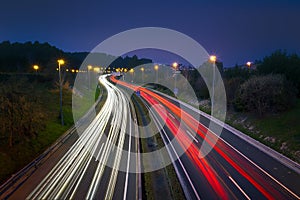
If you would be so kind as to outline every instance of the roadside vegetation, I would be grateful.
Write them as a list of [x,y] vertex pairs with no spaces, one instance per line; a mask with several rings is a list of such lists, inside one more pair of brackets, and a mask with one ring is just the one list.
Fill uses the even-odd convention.
[[[222,63],[216,63],[224,82],[227,98],[227,115],[226,122],[234,127],[287,156],[300,164],[300,129],[299,125],[300,113],[300,59],[298,55],[294,54],[288,54],[284,51],[278,50],[266,57],[262,60],[253,62],[250,67],[246,65],[223,69]],[[209,94],[207,88],[199,74],[186,70],[182,70],[182,74],[187,77],[194,89],[200,103],[190,102],[188,97],[179,96],[179,99],[184,101],[194,106],[207,113],[210,113],[210,107]]]
[[[79,71],[79,68],[88,54],[88,52],[79,52],[73,53],[65,52],[46,42],[41,44],[39,41],[23,43],[5,41],[0,43],[0,184],[27,164],[40,154],[52,144],[73,124],[72,103],[72,89],[76,75]],[[145,63],[153,62],[148,59],[140,59],[136,56],[123,58],[121,57],[117,58],[104,54],[93,54],[92,56],[106,60],[112,60],[117,59],[108,67],[111,71],[112,66],[123,66],[125,62],[132,67]],[[57,59],[64,59],[65,63],[62,67],[63,91],[63,102],[64,126],[60,125],[59,105],[58,68]],[[82,110],[78,110],[80,116],[89,109],[90,104],[83,104]],[[97,89],[93,97],[97,98],[100,94],[105,100],[106,94]],[[98,112],[104,101],[95,107]],[[33,65],[39,65],[38,70],[33,69]],[[96,63],[88,63],[92,65],[96,65]]]
[[44,77],[33,75],[1,75],[0,100],[0,107],[1,105],[0,119],[0,184],[31,161],[40,154],[59,138],[73,123],[73,119],[71,109],[72,92],[66,83],[63,88],[63,108],[65,125],[61,127],[59,113],[59,89],[55,87],[55,83],[47,81]]

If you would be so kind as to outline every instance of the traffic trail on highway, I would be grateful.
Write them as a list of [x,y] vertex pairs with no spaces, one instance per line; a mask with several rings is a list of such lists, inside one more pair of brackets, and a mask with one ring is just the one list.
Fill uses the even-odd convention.
[[[285,180],[276,173],[270,173],[272,165],[267,163],[259,163],[255,160],[249,158],[238,149],[238,143],[242,143],[257,152],[257,161],[260,156],[266,157],[266,155],[253,147],[245,141],[238,141],[235,145],[229,138],[227,142],[223,137],[218,136],[205,125],[193,117],[191,109],[178,105],[178,103],[149,89],[119,80],[113,76],[109,79],[121,87],[126,87],[138,93],[147,105],[150,111],[150,115],[160,129],[162,137],[166,145],[170,144],[169,153],[176,161],[172,164],[176,169],[176,171],[187,199],[214,199],[218,198],[225,199],[299,199],[299,190],[292,180]],[[200,149],[204,142],[211,146],[211,150],[205,157]],[[171,141],[174,137],[177,145],[172,145]],[[273,160],[278,166],[282,165],[279,161]],[[185,151],[182,156],[178,156],[178,152]],[[294,178],[299,180],[299,174],[296,174]],[[286,181],[281,183],[280,179]],[[289,187],[293,187],[293,192]],[[267,166],[263,169],[261,166]]]
[[[138,166],[137,157],[130,157],[130,152],[137,152],[137,140],[130,134],[136,134],[134,125],[131,121],[132,109],[130,105],[128,97],[119,89],[106,80],[106,76],[100,76],[99,81],[104,86],[107,91],[107,99],[101,110],[75,143],[70,149],[32,192],[26,199],[121,199],[137,199],[138,181],[136,174],[129,172],[129,164],[132,166]],[[124,163],[126,170],[119,170]]]

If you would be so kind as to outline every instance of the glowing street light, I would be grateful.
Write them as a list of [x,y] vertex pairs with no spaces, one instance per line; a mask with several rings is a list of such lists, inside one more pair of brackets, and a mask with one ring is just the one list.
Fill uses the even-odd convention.
[[38,65],[34,65],[33,68],[36,72],[36,74],[37,74],[39,67]]
[[90,84],[91,86],[90,79],[90,71],[94,68],[90,65],[88,65],[87,68],[88,84],[88,88],[90,91]]
[[144,67],[141,68],[142,74],[142,83],[144,83],[144,69],[145,71]]
[[178,64],[177,62],[174,62],[172,65],[175,70],[177,70]]
[[210,57],[210,61],[213,63],[215,63],[217,59],[218,58],[214,55],[211,55]]
[[134,69],[133,68],[128,71],[132,74],[132,81],[130,82],[133,82],[134,76]]
[[99,73],[100,72],[100,68],[99,67],[95,67],[94,70],[94,72]]
[[211,115],[213,115],[214,107],[214,102],[215,86],[215,72],[217,57],[215,55],[211,55],[209,59],[210,61],[211,63],[212,61],[213,67],[213,81],[212,90],[211,105]]
[[178,92],[177,85],[177,75],[176,71],[177,73],[178,63],[176,62],[175,61],[172,65],[172,66],[174,69],[175,70],[174,75],[174,80],[175,78],[174,85],[174,91],[173,91],[176,96]]
[[249,68],[250,68],[252,64],[249,60],[246,64],[248,67]]
[[158,81],[158,71],[159,67],[160,66],[156,65],[155,64],[154,69],[156,72],[156,84]]
[[60,112],[61,124],[63,127],[64,123],[63,115],[62,104],[62,82],[61,69],[61,65],[63,65],[65,63],[63,59],[60,59],[57,61],[58,63],[59,79],[60,93]]

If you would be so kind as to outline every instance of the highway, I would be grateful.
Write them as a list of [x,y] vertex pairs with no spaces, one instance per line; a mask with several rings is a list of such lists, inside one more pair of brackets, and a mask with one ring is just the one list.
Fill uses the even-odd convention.
[[99,81],[107,89],[107,98],[105,103],[100,111],[84,132],[76,139],[70,147],[51,169],[48,173],[45,174],[38,172],[40,180],[28,195],[24,196],[26,193],[25,189],[32,184],[28,179],[9,199],[107,199],[138,199],[138,193],[141,180],[139,176],[131,171],[138,171],[139,161],[137,156],[131,156],[131,152],[138,153],[138,139],[132,134],[137,134],[137,129],[133,121],[136,120],[133,105],[131,105],[127,95],[108,81],[105,76],[100,76]]
[[[168,151],[170,156],[177,161],[173,163],[186,197],[188,199],[299,199],[300,189],[300,177],[299,172],[283,164],[278,160],[261,151],[249,142],[242,139],[225,128],[220,137],[214,134],[214,130],[207,129],[210,120],[201,114],[199,121],[194,118],[195,114],[199,113],[197,110],[182,104],[178,101],[145,88],[117,80],[115,77],[111,77],[111,81],[135,91],[139,90],[141,97],[147,105],[152,119],[158,127],[165,144],[169,146]],[[201,146],[203,145],[204,141],[213,148],[206,156],[202,156]],[[179,156],[181,151],[186,151],[183,155]]]
[[[209,123],[213,122],[216,129],[223,125],[211,120],[209,116],[190,106],[176,99],[155,91],[118,80],[113,76],[104,75],[99,78],[100,83],[107,89],[107,98],[101,110],[83,132],[80,136],[74,133],[68,137],[63,145],[40,166],[36,170],[14,193],[10,195],[8,199],[140,199],[143,195],[141,173],[141,169],[145,163],[140,157],[139,137],[141,137],[137,123],[137,114],[128,91],[138,91],[141,100],[149,111],[149,116],[164,143],[167,150],[168,159],[173,160],[172,164],[185,196],[187,200],[196,199],[300,199],[300,173],[281,160],[271,156],[248,139],[238,136],[232,129],[224,128],[220,137],[216,135],[214,129],[208,129]],[[205,156],[202,147],[204,143],[211,147],[211,151]],[[201,115],[198,121],[196,115]]]

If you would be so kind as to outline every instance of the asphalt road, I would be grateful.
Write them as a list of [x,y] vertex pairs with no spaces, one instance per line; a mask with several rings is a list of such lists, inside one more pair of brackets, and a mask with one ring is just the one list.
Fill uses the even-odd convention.
[[[291,166],[286,165],[283,161],[260,150],[259,148],[248,141],[241,138],[231,131],[224,128],[220,137],[216,136],[214,131],[207,128],[210,121],[217,130],[219,125],[197,111],[188,106],[181,104],[180,101],[169,98],[165,96],[131,84],[120,81],[117,83],[133,90],[139,90],[141,97],[148,105],[152,118],[161,130],[161,135],[164,139],[166,145],[171,144],[169,150],[169,155],[177,160],[173,165],[176,169],[178,176],[187,199],[293,199],[299,199],[300,191],[300,176],[298,171]],[[201,148],[204,144],[212,148],[206,156],[202,156],[205,152]],[[195,120],[194,116],[200,114],[200,120]],[[118,81],[113,78],[111,80],[115,82]],[[183,150],[184,154],[180,155]]]
[[11,199],[87,199],[138,199],[140,188],[140,176],[133,172],[138,171],[139,163],[138,156],[132,156],[130,152],[138,153],[138,137],[133,136],[137,133],[134,121],[136,117],[133,107],[130,103],[127,95],[106,80],[105,76],[101,76],[99,80],[104,86],[108,92],[107,99],[103,107],[91,123],[80,136],[74,133],[65,142],[55,153],[51,154],[47,160],[41,164],[31,176],[8,198]]
[[[119,84],[132,90],[139,90],[141,98],[148,108],[151,120],[157,128],[167,148],[169,159],[174,160],[173,165],[185,195],[186,199],[299,199],[300,193],[300,175],[297,168],[293,168],[285,157],[277,157],[263,151],[262,144],[256,145],[238,134],[232,129],[224,128],[219,138],[214,132],[221,126],[206,115],[188,105],[165,95],[143,88],[139,88],[131,84],[119,81]],[[105,76],[101,76],[99,80],[107,90],[107,99],[101,110],[80,136],[75,133],[71,134],[58,149],[39,165],[32,175],[11,195],[9,199],[121,199],[138,199],[142,196],[141,192],[141,176],[135,172],[140,171],[141,162],[139,156],[128,152],[139,153],[138,129],[136,123],[136,115],[128,93],[108,82]],[[214,124],[212,129],[208,129],[210,123]],[[206,156],[205,152],[208,149],[210,150]],[[112,77],[113,82],[118,81]]]

